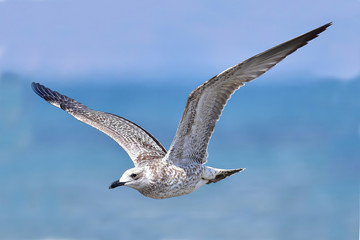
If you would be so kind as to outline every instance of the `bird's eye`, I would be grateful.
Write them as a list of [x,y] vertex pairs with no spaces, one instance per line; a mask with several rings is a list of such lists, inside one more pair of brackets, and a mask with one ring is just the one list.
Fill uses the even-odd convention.
[[134,174],[129,175],[133,178],[137,177],[137,174],[136,174],[132,173]]

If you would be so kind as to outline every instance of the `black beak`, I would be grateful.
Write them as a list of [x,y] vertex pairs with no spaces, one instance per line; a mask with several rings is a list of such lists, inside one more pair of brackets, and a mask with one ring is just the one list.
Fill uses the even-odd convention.
[[111,189],[121,186],[122,186],[127,182],[119,182],[119,180],[115,181],[109,186],[109,189]]

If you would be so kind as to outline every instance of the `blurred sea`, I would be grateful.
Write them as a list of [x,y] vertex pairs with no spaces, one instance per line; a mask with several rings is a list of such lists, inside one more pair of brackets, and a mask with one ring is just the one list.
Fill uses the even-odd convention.
[[[152,239],[175,240],[209,239],[286,240],[322,239],[333,240],[358,239],[359,219],[360,106],[360,79],[345,82],[328,80],[303,83],[292,85],[251,83],[241,88],[231,99],[225,109],[209,145],[208,165],[220,168],[247,168],[242,172],[215,184],[206,185],[190,195],[164,200],[155,200],[144,197],[131,188],[108,189],[109,184],[120,177],[124,171],[132,166],[131,160],[115,142],[102,133],[74,119],[69,115],[47,103],[32,92],[29,81],[9,76],[0,81],[0,239],[12,240],[65,239],[71,240],[114,239]],[[135,122],[153,134],[168,149],[183,111],[187,96],[198,84],[167,85],[113,84],[87,84],[69,85],[59,82],[41,82],[47,86],[77,100],[94,109],[116,114]]]

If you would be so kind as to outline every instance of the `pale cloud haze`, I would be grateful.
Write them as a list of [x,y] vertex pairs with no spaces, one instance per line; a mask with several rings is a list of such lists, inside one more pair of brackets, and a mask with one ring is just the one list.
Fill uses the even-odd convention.
[[205,1],[136,1],[130,2],[110,0],[106,1],[81,0],[75,1],[65,0],[37,1],[13,0],[4,2],[0,7],[0,46],[6,47],[6,51],[1,51],[0,71],[12,71],[20,74],[41,77],[84,77],[96,74],[102,74],[143,79],[168,79],[173,77],[188,79],[194,76],[201,82],[227,68],[271,47],[332,21],[334,25],[316,39],[281,63],[281,67],[274,68],[269,74],[281,78],[293,74],[320,77],[348,79],[360,75],[360,30],[360,1],[323,0],[294,2],[290,1]]

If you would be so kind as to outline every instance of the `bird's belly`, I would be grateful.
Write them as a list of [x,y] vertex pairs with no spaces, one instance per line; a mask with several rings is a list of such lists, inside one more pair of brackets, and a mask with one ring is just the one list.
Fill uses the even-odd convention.
[[153,172],[151,176],[155,176],[150,184],[146,188],[139,190],[145,196],[158,199],[162,199],[180,196],[191,193],[206,183],[206,181],[202,179],[203,175],[204,167],[198,163],[194,165],[190,165],[186,167],[179,167],[174,165],[163,167],[161,172]]
[[200,187],[206,183],[206,181],[200,178],[195,178],[197,179],[194,179],[182,182],[177,182],[173,184],[169,185],[161,183],[156,187],[154,187],[151,191],[141,192],[145,196],[157,199],[163,199],[175,197],[185,195],[190,193],[196,190]]

